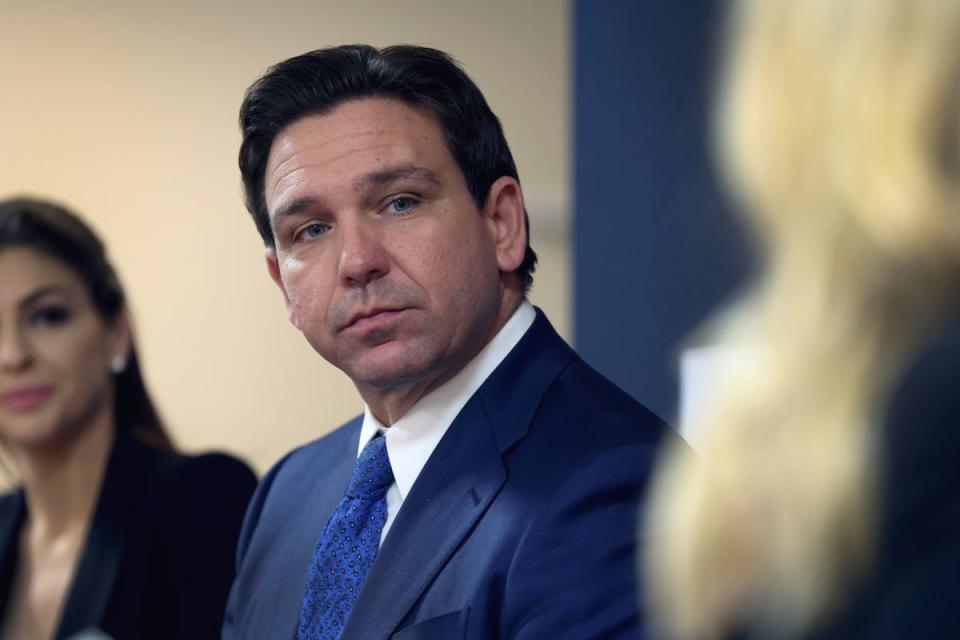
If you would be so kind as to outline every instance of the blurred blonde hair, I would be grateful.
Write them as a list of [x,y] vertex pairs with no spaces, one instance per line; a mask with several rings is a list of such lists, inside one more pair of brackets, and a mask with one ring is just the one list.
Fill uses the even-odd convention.
[[720,341],[737,344],[742,357],[725,372],[716,401],[708,410],[699,458],[677,448],[666,455],[655,482],[647,524],[646,566],[651,611],[666,636],[715,639],[738,629],[780,637],[801,634],[832,611],[870,565],[874,551],[877,467],[873,441],[891,385],[957,292],[960,251],[960,3],[953,0],[745,0],[733,8],[717,115],[722,167],[761,250],[765,266],[754,287],[718,331]]

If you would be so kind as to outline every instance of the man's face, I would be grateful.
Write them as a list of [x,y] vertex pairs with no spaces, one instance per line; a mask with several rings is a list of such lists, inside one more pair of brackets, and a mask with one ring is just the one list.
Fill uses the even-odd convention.
[[503,250],[503,227],[489,205],[480,212],[435,120],[429,115],[393,99],[369,98],[344,103],[325,115],[305,117],[282,130],[272,145],[266,170],[265,197],[275,238],[275,254],[267,254],[271,274],[284,293],[292,322],[323,357],[345,372],[365,395],[391,392],[395,387],[435,387],[460,370],[489,340],[502,313],[503,291],[501,272],[516,269],[516,247]]

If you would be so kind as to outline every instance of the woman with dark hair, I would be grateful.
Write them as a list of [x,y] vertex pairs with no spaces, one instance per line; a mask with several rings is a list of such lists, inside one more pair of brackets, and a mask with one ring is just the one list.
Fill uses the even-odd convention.
[[233,573],[233,558],[242,516],[256,481],[248,466],[223,454],[187,456],[176,453],[145,388],[137,360],[123,292],[98,238],[81,220],[67,210],[46,202],[24,198],[0,201],[0,441],[21,486],[0,500],[0,638],[63,638],[96,628],[116,638],[217,638]]

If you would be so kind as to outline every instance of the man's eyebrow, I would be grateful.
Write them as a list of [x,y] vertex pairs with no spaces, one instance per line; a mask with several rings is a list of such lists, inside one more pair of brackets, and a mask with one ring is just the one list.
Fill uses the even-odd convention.
[[421,180],[429,182],[435,186],[441,186],[441,181],[438,175],[431,169],[410,165],[403,165],[369,173],[356,179],[353,187],[358,190],[370,186],[382,186],[398,180],[411,179]]
[[[355,179],[353,183],[353,188],[358,191],[371,186],[382,186],[400,180],[408,179],[425,181],[439,187],[442,183],[437,173],[430,169],[413,165],[405,165],[368,173]],[[318,205],[319,200],[311,196],[304,196],[283,204],[271,217],[274,224],[278,224],[285,218],[293,216]]]
[[308,196],[292,200],[288,203],[283,204],[272,217],[272,221],[277,224],[285,218],[298,214],[305,210],[315,206],[318,202],[316,198]]

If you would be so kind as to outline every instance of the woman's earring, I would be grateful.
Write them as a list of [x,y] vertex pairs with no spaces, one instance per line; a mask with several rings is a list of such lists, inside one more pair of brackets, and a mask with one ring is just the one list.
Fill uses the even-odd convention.
[[112,361],[111,366],[111,370],[114,375],[118,375],[122,373],[125,369],[127,364],[126,357],[122,355],[117,355]]

